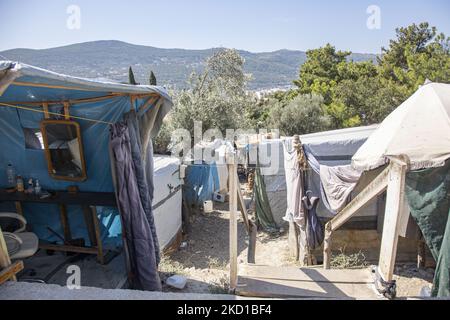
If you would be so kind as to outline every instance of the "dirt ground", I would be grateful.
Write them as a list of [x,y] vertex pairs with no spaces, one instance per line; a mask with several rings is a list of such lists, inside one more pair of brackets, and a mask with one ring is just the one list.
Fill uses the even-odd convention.
[[[211,293],[216,294],[228,292],[229,261],[229,219],[228,204],[214,203],[215,211],[208,213],[196,213],[191,224],[191,231],[177,251],[168,256],[164,256],[160,265],[161,277],[163,281],[170,275],[179,274],[186,276],[188,280],[186,287],[182,290],[175,289],[164,285],[164,291],[177,292]],[[289,257],[287,237],[287,230],[281,230],[281,233],[272,235],[261,232],[258,233],[256,248],[256,263],[274,266],[289,266],[296,265],[295,261]],[[397,297],[419,296],[422,287],[426,286],[431,287],[434,269],[418,270],[414,264],[396,265],[395,278],[397,282]],[[238,262],[244,264],[247,260],[247,236],[242,220],[238,220]]]

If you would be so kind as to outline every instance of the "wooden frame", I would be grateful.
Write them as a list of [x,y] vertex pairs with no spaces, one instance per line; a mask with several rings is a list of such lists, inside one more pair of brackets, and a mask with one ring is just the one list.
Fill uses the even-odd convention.
[[9,280],[16,281],[16,274],[22,270],[24,266],[22,261],[17,261],[11,264],[11,262],[1,228],[0,229],[0,285]]
[[229,232],[230,274],[230,291],[233,292],[235,291],[237,286],[238,270],[237,256],[238,246],[237,242],[238,238],[237,227],[237,205],[238,201],[237,196],[237,174],[233,174],[237,171],[236,159],[234,154],[228,154],[227,157],[229,177],[229,211],[230,215],[229,222]]
[[377,288],[384,287],[392,282],[397,250],[398,238],[405,226],[408,219],[402,216],[407,213],[405,206],[405,181],[406,173],[409,169],[409,160],[407,156],[403,155],[397,158],[391,158],[389,166],[384,170],[341,211],[330,221],[326,225],[325,229],[324,250],[324,268],[329,270],[331,257],[331,236],[333,232],[347,221],[354,215],[366,204],[385,190],[387,191],[385,214],[381,244],[379,261],[376,274],[380,275],[381,279],[376,279],[377,284]]
[[[58,180],[77,181],[83,181],[87,179],[87,172],[83,148],[80,126],[77,122],[70,120],[59,120],[47,119],[40,122],[41,130],[45,151],[49,175],[53,178]],[[47,134],[46,126],[51,124],[66,125],[75,126],[79,147],[81,163],[81,176],[77,177],[73,177],[57,175],[52,171],[54,170],[51,157],[48,141]]]

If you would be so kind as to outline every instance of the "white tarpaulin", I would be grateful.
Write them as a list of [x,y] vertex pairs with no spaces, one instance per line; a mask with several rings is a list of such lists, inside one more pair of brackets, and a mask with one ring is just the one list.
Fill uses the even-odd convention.
[[416,170],[424,168],[443,166],[446,159],[450,158],[450,84],[434,83],[429,83],[422,86],[409,98],[389,115],[372,134],[355,154],[352,159],[352,165],[355,169],[364,170],[370,170],[387,163],[389,157],[405,154],[410,158],[411,170]]

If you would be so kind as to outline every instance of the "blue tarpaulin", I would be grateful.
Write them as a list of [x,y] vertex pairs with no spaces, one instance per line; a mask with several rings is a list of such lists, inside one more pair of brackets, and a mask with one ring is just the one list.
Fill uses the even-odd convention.
[[219,191],[219,178],[216,163],[208,164],[204,163],[202,164],[197,164],[189,165],[186,170],[185,187],[184,192],[186,201],[189,206],[194,206],[198,207],[202,206],[204,201],[212,200],[213,193]]
[[[103,192],[114,192],[111,174],[108,145],[109,137],[109,124],[122,120],[123,114],[134,108],[140,113],[141,118],[146,120],[152,135],[158,131],[161,121],[172,105],[171,99],[163,88],[152,86],[137,86],[66,76],[24,64],[7,61],[0,61],[0,151],[0,188],[7,187],[6,168],[9,162],[14,166],[16,173],[24,177],[25,183],[29,178],[38,179],[44,190],[65,190],[68,186],[76,185],[80,191]],[[49,112],[63,115],[63,102],[70,102],[70,117],[80,125],[88,179],[82,182],[75,182],[56,180],[49,175],[44,150],[40,149],[31,149],[26,146],[24,132],[28,129],[38,130],[44,116],[41,102],[49,102]],[[40,239],[59,243],[62,242],[48,231],[47,225],[62,235],[63,231],[61,226],[58,206],[50,204],[23,203],[24,214],[29,224]],[[116,208],[96,207],[102,224],[102,237],[106,245],[121,245],[121,232],[120,219]],[[84,238],[88,245],[89,241],[81,207],[76,206],[68,206],[68,214],[73,238]],[[15,211],[14,203],[0,203],[0,211]],[[91,98],[100,99],[92,101],[84,101]],[[32,108],[35,112],[22,108]]]

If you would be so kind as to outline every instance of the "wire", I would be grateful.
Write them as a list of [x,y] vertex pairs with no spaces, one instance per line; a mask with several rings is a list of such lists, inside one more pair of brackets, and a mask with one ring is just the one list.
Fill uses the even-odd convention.
[[[46,112],[45,112],[42,110],[32,108],[28,107],[14,105],[3,103],[0,102],[0,105],[3,106],[19,109],[21,109],[34,112],[43,113],[45,114]],[[88,121],[98,123],[100,123],[112,125],[113,123],[105,121],[92,119],[88,118],[70,115],[71,118]],[[48,114],[58,116],[63,116],[59,113],[51,112],[47,112],[47,113]]]

